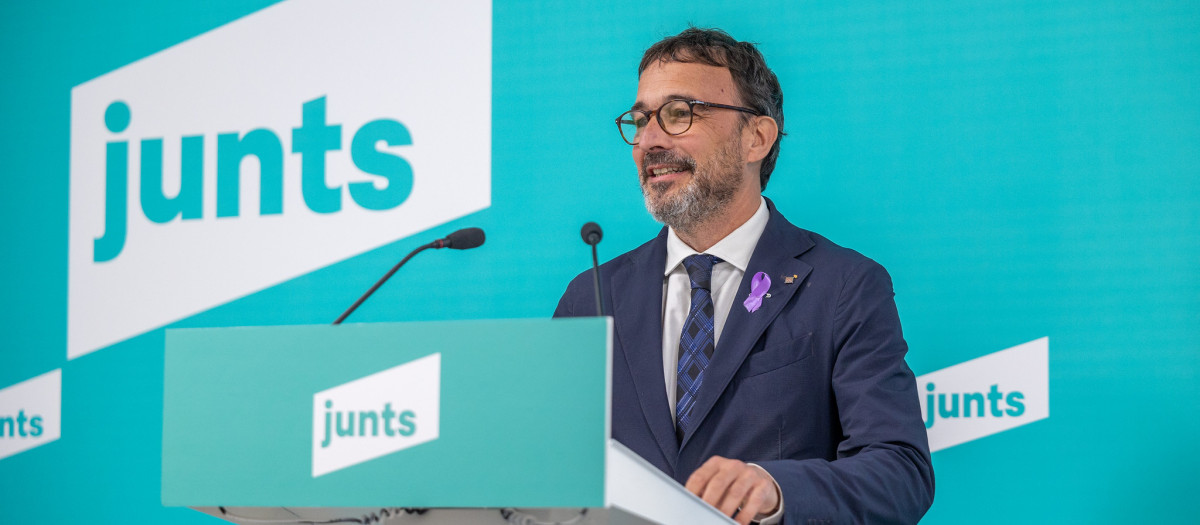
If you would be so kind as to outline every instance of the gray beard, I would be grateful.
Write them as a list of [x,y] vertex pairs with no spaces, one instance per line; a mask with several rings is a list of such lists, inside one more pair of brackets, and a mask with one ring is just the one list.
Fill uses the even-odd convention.
[[[722,215],[734,199],[741,181],[743,163],[731,142],[717,151],[709,163],[694,166],[692,178],[685,187],[674,196],[669,196],[665,193],[670,187],[668,183],[656,184],[646,175],[642,175],[642,187],[646,208],[657,221],[680,232],[695,232],[706,222]],[[643,161],[644,165],[651,162]]]

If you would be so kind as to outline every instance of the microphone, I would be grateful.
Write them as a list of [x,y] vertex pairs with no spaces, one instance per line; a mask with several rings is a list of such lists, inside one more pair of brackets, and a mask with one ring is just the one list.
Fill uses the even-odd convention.
[[415,249],[394,266],[351,306],[334,321],[333,325],[339,325],[395,273],[402,266],[418,253],[427,249],[433,249],[448,248],[461,250],[475,248],[483,244],[485,240],[485,235],[482,229],[473,227],[458,230],[441,239],[419,247]]
[[593,274],[594,288],[596,303],[596,316],[604,316],[603,310],[601,287],[599,275],[597,245],[601,240],[603,235],[602,230],[598,224],[594,222],[587,222],[581,229],[581,237],[585,243],[591,246],[593,262]]
[[602,239],[603,234],[599,225],[594,222],[588,222],[581,228],[581,235],[585,243],[592,246],[597,245]]
[[481,245],[485,242],[485,235],[483,229],[473,227],[458,230],[435,242],[434,248],[448,248],[461,250],[475,248]]

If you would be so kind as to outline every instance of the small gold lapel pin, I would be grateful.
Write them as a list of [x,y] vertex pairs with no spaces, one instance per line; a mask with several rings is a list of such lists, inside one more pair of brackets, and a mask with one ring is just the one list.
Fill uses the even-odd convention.
[[786,284],[793,284],[798,275],[793,274],[795,275],[787,276],[783,276],[784,282]]

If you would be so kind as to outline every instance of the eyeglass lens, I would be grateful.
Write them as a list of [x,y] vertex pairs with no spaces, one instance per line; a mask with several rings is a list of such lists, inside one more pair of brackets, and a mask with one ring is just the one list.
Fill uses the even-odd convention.
[[[673,135],[681,134],[688,130],[692,123],[692,110],[690,105],[687,101],[679,100],[674,100],[668,102],[657,110],[658,119],[666,133]],[[631,144],[638,143],[644,130],[649,123],[650,113],[644,111],[637,110],[626,113],[619,120],[620,131],[625,141]]]

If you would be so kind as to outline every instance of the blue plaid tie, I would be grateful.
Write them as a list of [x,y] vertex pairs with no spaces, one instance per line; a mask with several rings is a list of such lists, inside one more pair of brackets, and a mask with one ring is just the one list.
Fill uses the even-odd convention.
[[679,344],[679,360],[677,368],[676,407],[676,434],[680,441],[691,425],[690,414],[703,381],[704,371],[711,359],[715,350],[714,317],[714,308],[710,290],[712,269],[716,263],[721,262],[720,258],[707,254],[695,254],[685,258],[683,262],[689,276],[691,287],[691,300],[689,313],[684,323]]

